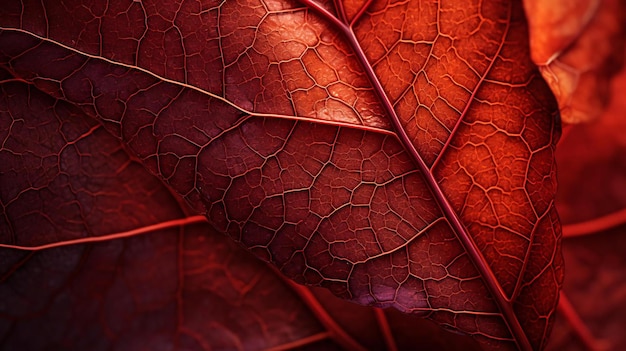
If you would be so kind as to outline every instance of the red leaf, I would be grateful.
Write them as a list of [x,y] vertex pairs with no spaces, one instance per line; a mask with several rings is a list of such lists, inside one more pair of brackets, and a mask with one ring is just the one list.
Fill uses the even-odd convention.
[[[215,233],[201,216],[180,218],[184,212],[160,182],[122,152],[119,142],[63,101],[57,101],[22,83],[3,83],[1,110],[15,122],[4,137],[5,148],[1,154],[3,164],[3,184],[15,184],[22,196],[3,193],[3,203],[8,203],[6,217],[12,219],[11,225],[21,228],[32,228],[31,232],[13,232],[26,245],[37,246],[52,238],[51,247],[25,251],[0,248],[0,285],[2,348],[26,350],[53,349],[73,350],[204,349],[285,349],[308,346],[314,349],[381,349],[388,341],[403,348],[418,344],[437,350],[478,349],[469,338],[446,333],[429,322],[404,314],[378,312],[394,327],[387,340],[381,335],[373,310],[347,303],[318,291],[323,305],[304,287],[293,289],[288,283],[224,236]],[[115,205],[125,209],[115,211],[125,223],[114,222],[101,214]],[[132,207],[160,203],[156,211]],[[26,184],[12,177],[13,170],[20,170]],[[126,232],[120,230],[133,223],[142,230]],[[81,228],[72,233],[69,223],[76,223]],[[15,208],[29,218],[12,213]],[[102,235],[101,230],[121,233]],[[10,234],[4,222],[2,234]],[[69,229],[64,232],[55,230],[55,226]]]
[[[360,303],[414,312],[472,335],[486,348],[541,348],[546,342],[562,278],[559,225],[554,206],[554,145],[559,135],[554,101],[528,57],[523,11],[518,3],[433,4],[346,3],[340,6],[312,3],[182,3],[119,2],[106,7],[98,3],[24,4],[14,1],[0,10],[0,63],[13,75],[55,98],[69,102],[123,140],[124,145],[198,211],[206,214],[214,229],[225,232],[299,282],[327,287],[335,294]],[[32,232],[17,236],[9,225],[8,244],[57,241]],[[20,108],[5,117],[14,124]],[[28,182],[19,188],[25,190],[39,187]]]

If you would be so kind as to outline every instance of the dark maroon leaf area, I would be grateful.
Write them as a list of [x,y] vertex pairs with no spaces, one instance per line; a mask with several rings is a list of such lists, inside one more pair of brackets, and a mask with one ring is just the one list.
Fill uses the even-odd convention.
[[[2,348],[28,350],[51,349],[78,350],[203,349],[209,347],[216,350],[261,349],[284,344],[323,332],[323,328],[306,306],[281,278],[224,236],[216,233],[205,223],[152,231],[146,235],[94,244],[86,244],[29,252],[1,249],[2,283],[0,287]],[[2,163],[22,170],[22,176],[11,181],[17,185],[23,178],[22,192],[32,192],[38,199],[22,203],[5,199],[16,195],[3,193],[3,203],[32,215],[19,222],[19,215],[5,214],[21,227],[38,225],[40,236],[16,231],[17,243],[34,245],[43,243],[57,232],[45,223],[68,227],[67,221],[82,224],[82,229],[56,240],[70,240],[89,234],[98,235],[97,229],[112,232],[128,229],[122,226],[135,221],[134,226],[146,226],[156,221],[180,218],[184,213],[167,189],[126,154],[118,141],[89,120],[76,114],[77,108],[56,100],[23,83],[15,82],[3,84],[2,111],[9,112],[14,121],[9,135],[4,135],[5,149],[24,152],[37,161],[24,162],[24,156],[2,152]],[[445,333],[429,322],[402,314],[390,312],[390,320],[400,349],[408,349],[416,342],[439,349],[455,350],[460,346],[471,347],[468,340]],[[325,305],[348,331],[366,347],[377,349],[384,345],[371,309],[344,302],[319,291]],[[127,223],[111,222],[107,216],[97,216],[100,210],[111,208],[113,204],[133,206],[116,212]],[[342,349],[335,341],[321,340],[310,347],[329,349]],[[151,206],[159,202],[158,211],[133,211],[133,207]],[[126,185],[137,181],[137,187],[119,187],[118,180],[126,174]],[[25,104],[33,108],[25,113],[19,111]],[[35,138],[37,131],[45,132],[45,137]],[[358,317],[359,325],[350,321]],[[11,171],[2,174],[11,177]]]
[[[30,323],[59,327],[32,349],[58,345],[78,349],[97,343],[104,349],[135,349],[139,343],[174,349],[264,349],[331,331],[319,341],[341,344],[339,334],[312,316],[301,299],[278,274],[241,252],[223,233],[297,282],[328,288],[333,294],[360,304],[394,308],[434,320],[441,325],[471,335],[486,349],[542,348],[547,340],[562,279],[560,228],[554,205],[555,183],[554,148],[560,131],[552,96],[528,58],[526,29],[520,4],[505,1],[489,4],[373,3],[360,13],[361,3],[325,3],[329,16],[299,3],[250,1],[161,3],[120,1],[110,4],[11,1],[0,10],[0,65],[4,81],[0,115],[4,141],[0,153],[3,213],[0,240],[9,245],[33,246],[117,233],[198,214],[206,215],[209,224],[183,224],[128,239],[50,249],[31,253],[6,250],[3,294],[6,347],[29,341]],[[390,318],[399,347],[415,341],[394,317]],[[354,25],[343,34],[329,22],[343,17]]]
[[[204,225],[189,226],[156,231],[148,235],[101,243],[56,248],[33,253],[2,249],[3,284],[0,289],[3,319],[1,323],[3,349],[71,349],[76,350],[201,349],[209,345],[216,349],[259,349],[306,336],[321,328],[294,294],[285,289],[280,280],[265,268],[257,269],[258,263],[220,235],[214,233]],[[99,231],[114,232],[181,217],[185,214],[167,189],[136,162],[130,159],[118,141],[96,124],[75,114],[79,110],[63,101],[57,101],[22,83],[8,83],[3,86],[2,111],[13,117],[11,134],[5,137],[5,150],[2,154],[3,163],[21,171],[12,192],[2,194],[7,217],[21,228],[31,228],[29,233],[14,232],[18,243],[31,245],[89,235],[100,235]],[[82,226],[76,232],[55,230],[55,226],[71,228],[67,222]],[[36,200],[21,201],[15,192],[30,193]],[[14,208],[31,215],[12,215]],[[32,106],[26,113],[16,110],[26,105]],[[57,231],[68,235],[62,238],[53,237]],[[23,189],[18,188],[19,180],[23,181]],[[10,171],[2,176],[12,176]]]

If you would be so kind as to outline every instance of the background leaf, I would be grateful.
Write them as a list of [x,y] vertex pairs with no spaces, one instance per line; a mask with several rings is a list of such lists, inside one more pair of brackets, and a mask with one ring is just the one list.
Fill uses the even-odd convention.
[[580,315],[583,325],[589,329],[592,339],[586,344],[581,341],[579,333],[573,330],[568,319],[562,316],[557,319],[554,334],[549,349],[558,350],[584,350],[593,349],[620,350],[626,346],[622,333],[615,331],[623,329],[626,323],[622,310],[624,306],[623,257],[624,247],[621,243],[624,234],[626,218],[626,192],[624,187],[626,174],[624,155],[626,144],[622,131],[625,121],[626,104],[621,97],[626,88],[626,71],[622,70],[613,82],[611,103],[604,115],[592,124],[579,124],[566,131],[557,153],[559,168],[559,190],[557,201],[560,215],[564,223],[564,253],[567,271],[564,289],[573,307]]
[[524,5],[529,22],[531,54],[532,59],[540,68],[542,74],[550,86],[558,101],[562,120],[566,123],[577,123],[594,120],[603,114],[609,102],[611,81],[623,65],[624,55],[624,45],[626,41],[626,6],[623,1],[614,0],[545,1],[525,0]]

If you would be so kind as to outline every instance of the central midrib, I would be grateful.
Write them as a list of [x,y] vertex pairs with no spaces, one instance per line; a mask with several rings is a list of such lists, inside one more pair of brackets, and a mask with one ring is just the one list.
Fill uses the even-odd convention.
[[[429,187],[447,220],[472,261],[483,278],[488,289],[492,295],[501,311],[504,320],[521,350],[532,350],[530,343],[513,309],[512,303],[507,298],[489,265],[464,226],[433,175],[402,126],[398,115],[395,110],[374,70],[361,47],[352,28],[341,22],[329,12],[311,0],[301,0],[302,3],[316,11],[335,26],[343,33],[357,57],[375,90],[378,97],[383,105],[383,107],[390,117],[396,133],[404,147],[411,156],[422,173]],[[485,77],[482,77],[476,86],[474,92],[479,88]],[[503,35],[504,41],[508,33],[509,27],[507,22],[507,27]],[[484,74],[485,76],[490,72],[491,64]],[[510,8],[507,20],[510,21],[511,13]],[[492,59],[496,60],[497,52]],[[464,114],[458,118],[463,119]],[[471,99],[467,104],[471,104]]]

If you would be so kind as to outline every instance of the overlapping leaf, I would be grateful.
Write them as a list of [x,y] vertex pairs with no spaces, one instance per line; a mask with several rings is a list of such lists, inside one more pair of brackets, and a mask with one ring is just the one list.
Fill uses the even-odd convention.
[[611,81],[623,65],[624,57],[624,46],[626,42],[626,6],[623,1],[615,0],[542,1],[532,0],[523,0],[530,28],[530,38],[531,56],[554,93],[558,101],[562,119],[566,123],[577,123],[593,121],[602,115],[609,102]]
[[622,97],[626,89],[626,71],[622,71],[617,77],[613,85],[611,97],[612,102],[602,117],[592,124],[584,124],[573,126],[561,143],[557,156],[560,171],[559,178],[559,194],[558,199],[559,213],[564,223],[572,224],[578,222],[586,221],[613,213],[626,207],[626,159],[623,155],[626,151],[626,137],[623,132],[626,127],[626,102]]
[[[478,349],[471,339],[444,332],[432,323],[407,315],[372,310],[317,292],[320,301],[304,287],[293,288],[274,272],[226,237],[214,232],[201,216],[184,217],[186,208],[179,205],[165,186],[128,156],[118,141],[73,106],[54,99],[21,82],[5,82],[2,86],[2,122],[11,124],[3,136],[4,148],[0,153],[2,184],[13,184],[12,188],[3,188],[2,203],[6,204],[1,234],[13,234],[14,238],[3,238],[3,242],[17,241],[28,246],[53,245],[40,251],[0,248],[0,350],[41,350],[198,350],[323,349],[328,350],[409,349],[416,345],[439,350]],[[378,323],[375,315],[382,315],[383,321]],[[384,336],[382,325],[388,325]]]
[[[594,349],[619,350],[626,347],[626,340],[621,332],[626,325],[624,315],[625,297],[623,238],[626,231],[626,161],[623,156],[626,151],[626,139],[621,131],[626,127],[626,102],[621,98],[626,90],[626,70],[622,70],[612,85],[611,103],[605,113],[595,123],[572,126],[567,135],[559,144],[557,159],[559,166],[559,194],[557,198],[557,206],[564,225],[564,241],[563,248],[567,271],[564,288],[573,308],[581,316],[580,324],[569,316],[558,317],[549,350],[590,350]],[[589,298],[602,295],[601,299]]]
[[[420,314],[475,336],[486,348],[541,348],[545,343],[562,278],[559,225],[554,206],[554,147],[559,131],[553,99],[528,57],[524,16],[519,2],[437,4],[428,2],[319,3],[266,2],[180,2],[120,1],[105,5],[97,2],[10,2],[0,10],[0,63],[10,74],[95,118],[198,211],[206,214],[213,227],[229,235],[297,281],[327,287],[337,295],[364,304],[393,307]],[[29,242],[28,234],[8,238],[11,243]]]

